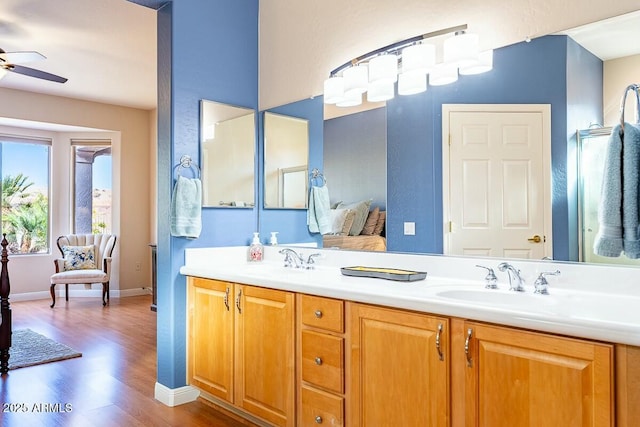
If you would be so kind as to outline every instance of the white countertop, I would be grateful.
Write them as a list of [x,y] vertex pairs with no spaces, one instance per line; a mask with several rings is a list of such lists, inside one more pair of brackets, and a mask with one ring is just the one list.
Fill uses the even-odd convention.
[[[603,341],[640,346],[640,270],[548,262],[509,261],[521,270],[526,279],[526,293],[508,291],[507,274],[499,272],[496,266],[502,260],[405,254],[395,254],[294,248],[306,254],[318,252],[322,254],[314,270],[284,268],[282,255],[276,252],[283,247],[265,247],[265,261],[261,263],[246,263],[246,247],[190,249],[185,250],[185,265],[179,270],[182,275],[209,278],[270,288],[450,316]],[[427,271],[427,278],[421,281],[405,282],[345,276],[341,274],[340,267],[357,265]],[[550,295],[533,294],[533,283],[539,272],[560,269],[562,273],[560,277],[548,277]],[[485,289],[483,278],[487,271],[476,268],[477,264],[493,267],[498,277],[500,290]]]

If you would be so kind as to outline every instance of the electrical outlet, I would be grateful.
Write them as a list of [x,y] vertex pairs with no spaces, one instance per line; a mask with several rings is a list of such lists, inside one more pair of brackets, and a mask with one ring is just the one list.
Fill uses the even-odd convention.
[[404,222],[404,235],[415,235],[415,222]]
[[136,262],[136,263],[135,267],[136,271],[141,271],[141,262]]

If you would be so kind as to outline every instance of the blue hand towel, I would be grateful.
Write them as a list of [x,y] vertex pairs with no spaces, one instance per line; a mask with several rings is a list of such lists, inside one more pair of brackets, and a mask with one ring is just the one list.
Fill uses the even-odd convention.
[[173,190],[171,205],[171,215],[170,226],[172,235],[178,237],[184,237],[192,239],[198,238],[202,229],[201,218],[202,192],[201,187],[201,181],[196,178],[191,179],[183,177],[179,175]]
[[326,234],[332,231],[331,230],[330,205],[330,199],[327,185],[326,184],[321,187],[315,186],[311,186],[309,197],[307,216],[307,223],[310,233],[316,233]]
[[639,195],[640,161],[640,128],[625,122],[623,136],[620,135],[620,125],[614,126],[608,143],[600,202],[598,211],[599,229],[594,244],[594,253],[602,256],[613,257],[619,257],[623,252],[628,257],[634,259],[640,258],[640,237],[638,230],[640,223],[640,200]]

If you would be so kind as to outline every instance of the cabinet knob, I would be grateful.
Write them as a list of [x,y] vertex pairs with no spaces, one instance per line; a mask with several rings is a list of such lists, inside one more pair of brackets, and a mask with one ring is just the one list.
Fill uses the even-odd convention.
[[323,420],[321,416],[316,416],[315,418],[315,422],[318,424],[320,424],[324,421]]
[[323,314],[321,310],[316,310],[315,313],[316,318],[322,318]]
[[323,361],[322,361],[321,357],[316,357],[315,359],[315,363],[318,365],[322,365]]

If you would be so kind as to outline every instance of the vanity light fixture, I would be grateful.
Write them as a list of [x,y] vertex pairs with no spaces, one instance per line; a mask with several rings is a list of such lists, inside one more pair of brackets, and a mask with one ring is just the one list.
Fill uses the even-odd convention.
[[[427,83],[432,86],[448,84],[458,80],[458,75],[478,74],[491,70],[493,66],[493,50],[478,52],[478,36],[467,32],[466,24],[413,37],[375,50],[346,63],[332,71],[329,77],[324,83],[324,103],[345,107],[360,105],[365,92],[369,102],[380,102],[394,98],[396,81],[398,95],[411,95],[427,91]],[[442,62],[436,63],[436,45],[424,41],[440,36],[449,35],[442,44]]]

